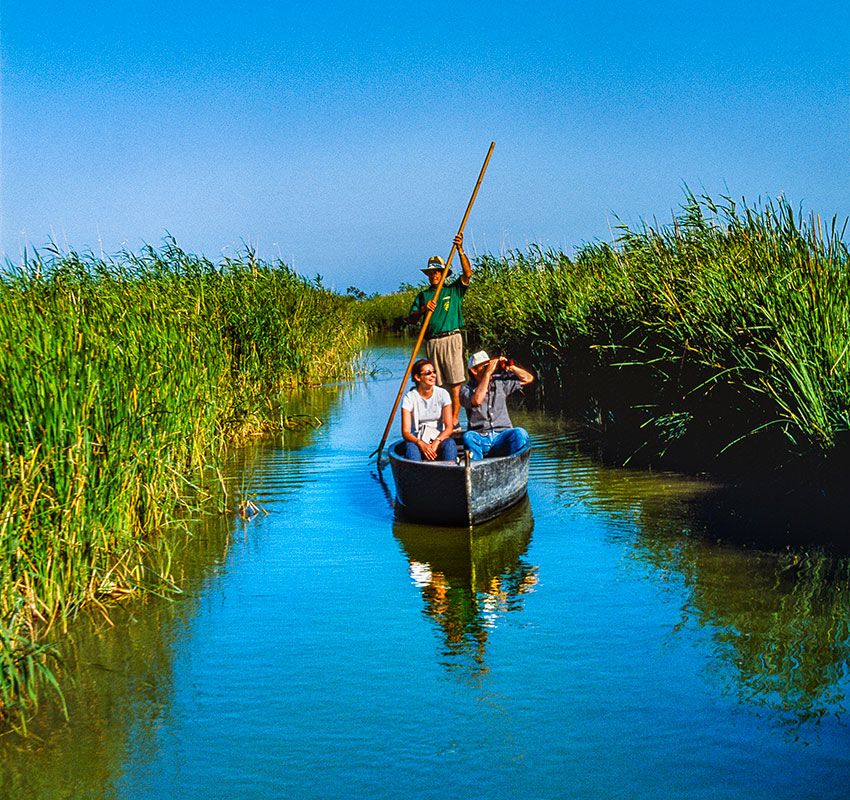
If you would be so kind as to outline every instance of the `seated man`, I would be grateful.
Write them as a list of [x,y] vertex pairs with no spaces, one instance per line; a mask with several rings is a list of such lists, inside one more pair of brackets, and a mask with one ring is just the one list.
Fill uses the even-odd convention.
[[469,358],[468,365],[470,380],[461,390],[460,403],[467,411],[468,429],[463,436],[463,441],[473,460],[489,457],[512,455],[522,449],[528,443],[528,433],[522,428],[513,427],[507,410],[506,397],[515,391],[533,382],[534,377],[530,372],[502,356],[491,359],[485,351],[479,351]]

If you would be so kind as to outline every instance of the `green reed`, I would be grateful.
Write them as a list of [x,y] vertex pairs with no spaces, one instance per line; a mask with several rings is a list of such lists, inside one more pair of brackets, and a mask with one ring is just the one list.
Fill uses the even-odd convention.
[[371,332],[387,331],[402,331],[405,327],[408,314],[419,287],[415,287],[409,284],[402,284],[396,292],[385,295],[375,295],[358,297],[354,301],[354,307],[358,316]]
[[278,263],[260,262],[253,253],[218,264],[184,252],[169,240],[163,247],[103,260],[90,255],[52,251],[8,270],[0,285],[0,645],[0,713],[13,707],[13,697],[31,697],[45,678],[46,652],[38,643],[84,604],[97,604],[138,592],[167,590],[175,585],[168,540],[154,534],[173,519],[181,507],[197,501],[197,487],[211,482],[209,470],[230,440],[274,427],[285,416],[276,397],[287,386],[348,378],[365,337],[365,327],[354,318],[347,301]]
[[613,244],[595,243],[584,246],[573,256],[534,248],[498,259],[486,255],[480,262],[465,306],[473,335],[485,343],[514,349],[531,359],[562,395],[584,395],[640,431],[641,445],[652,451],[707,447],[713,456],[761,445],[777,460],[833,455],[845,449],[850,428],[850,261],[842,227],[799,215],[783,200],[755,208],[691,197],[669,226],[622,227]]

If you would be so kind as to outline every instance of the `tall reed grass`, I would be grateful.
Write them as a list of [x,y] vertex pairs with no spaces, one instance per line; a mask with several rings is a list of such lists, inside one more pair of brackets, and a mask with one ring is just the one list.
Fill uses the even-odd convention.
[[402,284],[397,291],[386,295],[377,294],[356,299],[354,305],[358,318],[362,320],[370,332],[399,332],[404,330],[407,325],[406,319],[419,288],[408,284]]
[[798,214],[784,199],[755,208],[691,196],[669,226],[622,227],[613,244],[595,243],[582,247],[572,258],[561,252],[532,248],[500,258],[481,258],[465,306],[473,339],[520,353],[549,379],[543,384],[570,404],[595,408],[596,417],[650,457],[665,453],[702,467],[758,454],[765,466],[801,460],[848,458],[850,437],[850,260],[842,226]]
[[217,264],[183,251],[171,240],[161,248],[104,259],[53,250],[8,270],[0,282],[0,648],[0,715],[36,697],[39,687],[52,680],[40,642],[82,606],[145,591],[161,591],[174,585],[168,538],[156,535],[209,479],[208,469],[230,440],[280,424],[286,413],[275,398],[285,386],[346,378],[365,339],[365,327],[354,318],[348,301],[297,275],[283,264],[258,261],[252,252]]

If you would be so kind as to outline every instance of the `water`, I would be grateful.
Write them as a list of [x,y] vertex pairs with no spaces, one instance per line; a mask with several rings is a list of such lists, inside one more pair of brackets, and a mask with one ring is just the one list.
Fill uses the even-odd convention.
[[156,600],[115,611],[112,627],[96,616],[79,622],[62,645],[75,686],[68,690],[70,722],[45,705],[26,741],[10,735],[0,739],[0,794],[5,797],[54,798],[336,798],[428,798],[519,795],[537,798],[681,797],[754,798],[847,797],[850,774],[850,731],[847,712],[850,588],[846,560],[816,551],[772,554],[732,542],[711,515],[716,486],[679,476],[604,468],[585,453],[580,434],[541,415],[514,414],[535,437],[528,501],[477,533],[412,525],[395,519],[386,493],[391,491],[365,456],[378,443],[406,358],[398,349],[383,348],[374,353],[384,371],[374,380],[316,391],[292,399],[293,410],[325,419],[323,427],[287,434],[284,445],[267,443],[240,450],[232,479],[269,513],[246,524],[216,517],[200,522],[183,558],[185,596],[173,603]]

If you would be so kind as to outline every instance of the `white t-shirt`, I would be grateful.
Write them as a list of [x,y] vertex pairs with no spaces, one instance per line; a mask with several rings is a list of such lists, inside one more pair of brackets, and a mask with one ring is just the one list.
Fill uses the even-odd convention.
[[435,386],[431,397],[426,399],[415,388],[406,393],[402,401],[402,409],[411,412],[413,421],[413,430],[419,438],[427,443],[433,441],[443,429],[442,418],[442,408],[451,405],[451,398],[448,391],[441,387]]

